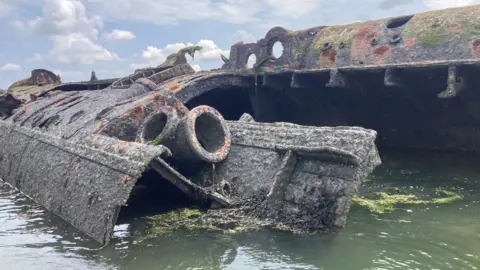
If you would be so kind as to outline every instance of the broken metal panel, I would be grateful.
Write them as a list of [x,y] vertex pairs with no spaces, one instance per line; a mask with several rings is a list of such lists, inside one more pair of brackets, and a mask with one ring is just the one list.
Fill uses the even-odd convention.
[[344,225],[351,201],[361,181],[381,163],[375,143],[376,131],[355,127],[310,127],[286,123],[258,123],[250,122],[228,121],[229,128],[232,135],[232,148],[227,158],[216,165],[214,170],[206,170],[198,182],[207,183],[209,175],[214,174],[213,179],[226,181],[233,188],[230,199],[234,201],[257,200],[256,206],[249,213],[261,218],[267,218],[297,230],[312,229]]
[[479,60],[480,54],[480,21],[478,17],[480,10],[480,5],[472,5],[465,7],[433,11],[406,16],[395,17],[343,25],[322,26],[300,31],[291,31],[278,27],[272,28],[264,38],[255,43],[238,43],[232,46],[228,65],[224,65],[224,69],[243,69],[250,54],[255,54],[258,63],[272,56],[272,48],[275,42],[281,42],[284,48],[283,53],[279,58],[265,62],[262,66],[267,71],[273,68],[277,70],[286,69],[307,69],[330,68],[379,66],[393,64],[405,64],[428,61],[443,60],[447,61],[474,59]]
[[100,136],[93,136],[85,139],[83,144],[78,144],[31,129],[15,126],[0,120],[0,178],[15,187],[34,200],[99,242],[105,244],[109,241],[121,206],[125,204],[135,183],[153,159],[169,153],[164,146],[151,146],[125,142]]
[[17,99],[9,93],[2,93],[4,94],[0,94],[0,118],[5,118],[11,115],[15,109],[17,109],[22,103],[21,101]]

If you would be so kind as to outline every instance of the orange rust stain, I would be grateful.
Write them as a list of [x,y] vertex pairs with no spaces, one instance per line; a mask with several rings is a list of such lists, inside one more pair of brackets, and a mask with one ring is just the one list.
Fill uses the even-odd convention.
[[322,53],[320,57],[320,58],[324,64],[325,62],[328,66],[326,67],[330,67],[335,65],[336,64],[336,60],[337,52],[335,49],[329,49],[329,50]]
[[380,30],[377,26],[373,25],[369,25],[362,28],[355,34],[351,53],[352,55],[352,60],[359,60],[365,58],[365,56],[370,54],[372,48],[371,43],[373,39],[377,39],[380,32]]
[[144,121],[145,115],[145,109],[146,109],[145,105],[141,104],[138,104],[133,107],[133,108],[128,111],[127,110],[127,115],[137,122],[137,124],[139,124]]
[[374,50],[374,54],[377,55],[383,55],[390,50],[390,47],[389,47],[385,45],[380,47],[379,47]]
[[475,39],[472,43],[472,56],[475,58],[479,58],[480,56],[480,39]]
[[129,142],[125,141],[121,141],[119,144],[121,145],[119,146],[125,147],[129,145]]
[[285,68],[289,68],[291,66],[288,64],[284,64],[283,67]]
[[168,90],[173,92],[174,91],[178,90],[180,87],[178,84],[177,85],[171,86]]
[[379,47],[374,50],[375,60],[375,64],[376,64],[380,65],[385,63],[385,59],[388,55],[389,50],[390,52],[390,47],[385,45]]
[[274,67],[272,66],[267,66],[266,69],[270,71],[273,71],[274,69]]
[[416,45],[416,38],[409,38],[404,41],[404,46],[408,47],[412,47]]
[[102,129],[103,131],[104,126],[103,122],[102,124],[101,122],[93,132],[93,134],[98,134]]

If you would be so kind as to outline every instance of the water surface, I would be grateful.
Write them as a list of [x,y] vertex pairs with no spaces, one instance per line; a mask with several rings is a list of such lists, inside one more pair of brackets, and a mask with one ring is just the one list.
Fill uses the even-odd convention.
[[388,214],[373,214],[358,206],[352,206],[346,227],[338,233],[329,233],[306,236],[298,236],[287,233],[266,230],[235,235],[209,232],[188,232],[180,231],[144,241],[146,225],[142,219],[130,219],[116,226],[115,236],[110,244],[103,249],[61,220],[6,185],[0,183],[0,269],[183,269],[480,269],[480,174],[479,157],[432,153],[389,152],[383,155],[383,165],[376,170],[370,181],[363,184],[359,193],[365,195],[391,188],[428,198],[437,187],[453,190],[463,195],[464,199],[451,204],[437,205],[405,205]]

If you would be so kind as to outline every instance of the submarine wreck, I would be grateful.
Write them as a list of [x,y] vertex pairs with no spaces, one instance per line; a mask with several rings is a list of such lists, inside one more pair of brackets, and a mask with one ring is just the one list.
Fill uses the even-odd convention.
[[[88,82],[63,83],[55,74],[45,70],[34,70],[31,77],[14,84],[0,98],[0,178],[25,194],[100,243],[108,243],[119,215],[128,207],[142,201],[150,205],[170,207],[181,201],[205,207],[212,216],[221,219],[217,213],[227,213],[240,219],[248,217],[270,226],[280,225],[293,231],[304,231],[345,226],[352,199],[361,183],[381,162],[378,149],[386,147],[478,152],[480,145],[477,134],[480,121],[480,112],[477,108],[480,59],[480,19],[480,4],[463,8],[450,9],[344,25],[321,26],[299,31],[292,31],[279,27],[272,28],[264,38],[254,43],[237,43],[232,46],[229,57],[222,56],[225,65],[215,70],[195,72],[187,62],[186,54],[193,56],[201,47],[191,46],[171,55],[159,66],[137,70],[122,78],[100,80],[93,74]],[[277,58],[272,55],[272,48],[277,41],[283,45],[283,54]],[[257,61],[253,67],[247,67],[248,58],[255,54]],[[139,186],[146,187],[146,193],[136,191]]]

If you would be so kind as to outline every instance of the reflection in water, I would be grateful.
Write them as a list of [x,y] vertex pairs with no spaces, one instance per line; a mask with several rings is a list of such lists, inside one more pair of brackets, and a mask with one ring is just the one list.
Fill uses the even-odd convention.
[[388,153],[383,159],[384,164],[376,170],[370,181],[365,183],[360,190],[362,195],[393,188],[422,197],[427,197],[438,187],[455,190],[464,196],[463,200],[444,205],[410,205],[400,206],[392,213],[376,215],[359,206],[352,206],[346,228],[337,233],[328,233],[305,236],[292,235],[284,232],[262,231],[236,235],[197,231],[193,232],[176,231],[155,239],[144,240],[146,225],[141,218],[128,220],[123,224],[117,225],[112,242],[103,249],[61,220],[45,211],[40,207],[6,185],[0,185],[0,269],[480,269],[480,217],[476,214],[480,212],[480,169],[477,157],[426,153]]

